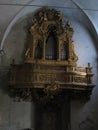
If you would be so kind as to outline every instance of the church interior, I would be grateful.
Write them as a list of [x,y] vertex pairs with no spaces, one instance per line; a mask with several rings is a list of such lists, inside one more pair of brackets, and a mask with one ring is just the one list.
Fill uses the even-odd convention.
[[0,130],[68,130],[98,130],[98,62],[98,2],[97,0],[80,1],[82,0],[63,0],[59,1],[55,0],[51,1],[47,0],[20,0],[22,1],[14,0],[0,0],[0,68]]

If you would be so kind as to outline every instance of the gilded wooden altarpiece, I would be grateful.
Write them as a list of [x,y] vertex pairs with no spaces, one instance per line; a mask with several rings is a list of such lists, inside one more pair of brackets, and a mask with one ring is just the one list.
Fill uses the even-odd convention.
[[[33,101],[31,100],[36,99],[37,101],[41,101],[43,102],[47,100],[48,101],[58,98],[66,97],[66,96],[71,98],[76,97],[83,98],[87,98],[90,96],[92,89],[94,86],[94,84],[92,84],[92,79],[93,75],[92,70],[89,63],[87,67],[81,67],[77,66],[77,62],[78,58],[75,53],[73,41],[73,34],[74,32],[72,27],[71,26],[69,20],[64,26],[64,15],[58,11],[57,11],[53,9],[42,9],[36,13],[33,18],[32,23],[32,27],[31,25],[29,32],[30,30],[31,39],[27,46],[24,56],[25,56],[24,64],[20,65],[13,62],[11,65],[10,76],[9,84],[10,90],[10,95],[19,99],[20,100],[28,100]],[[56,50],[54,54],[55,55],[47,54],[47,44],[49,44],[47,41],[51,34],[54,38],[56,43],[55,46]]]

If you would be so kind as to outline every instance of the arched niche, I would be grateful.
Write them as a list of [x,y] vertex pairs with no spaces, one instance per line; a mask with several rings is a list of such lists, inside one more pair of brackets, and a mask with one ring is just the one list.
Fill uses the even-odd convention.
[[67,60],[68,56],[68,50],[67,52],[68,48],[67,43],[65,42],[62,47],[61,50],[61,60]]
[[35,59],[42,59],[42,43],[39,39],[36,47],[35,50]]
[[50,31],[46,41],[45,55],[45,58],[48,60],[57,60],[57,41],[54,33],[52,29],[50,30],[52,31]]

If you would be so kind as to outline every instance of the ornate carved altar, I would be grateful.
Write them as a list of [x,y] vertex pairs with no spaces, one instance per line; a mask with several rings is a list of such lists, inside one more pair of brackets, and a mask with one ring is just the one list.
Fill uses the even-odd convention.
[[94,86],[94,84],[92,84],[92,79],[93,75],[92,70],[89,63],[87,67],[81,67],[77,66],[77,62],[78,58],[75,53],[74,49],[73,40],[72,36],[74,31],[69,22],[66,22],[65,26],[63,23],[64,18],[63,14],[53,9],[41,9],[43,10],[38,11],[34,16],[30,30],[31,39],[27,46],[27,48],[25,54],[25,59],[24,64],[18,65],[20,64],[15,64],[14,61],[11,65],[10,73],[10,77],[9,84],[11,92],[11,96],[18,97],[18,99],[28,100],[29,99],[31,100],[36,99],[39,101],[49,100],[53,100],[54,98],[69,97],[71,98],[76,97],[83,98],[87,98],[90,96],[92,89]]

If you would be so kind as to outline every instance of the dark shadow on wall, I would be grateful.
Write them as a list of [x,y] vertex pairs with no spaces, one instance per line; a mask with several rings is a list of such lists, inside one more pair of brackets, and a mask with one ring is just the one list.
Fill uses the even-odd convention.
[[[36,111],[32,112],[31,117],[31,126],[33,127],[30,127],[35,129],[33,130],[47,130],[45,129],[50,130],[69,130],[70,120],[70,101],[68,101],[70,100],[66,101],[63,103],[58,102],[58,104],[53,103],[55,102],[49,103],[45,104],[47,105],[39,104],[35,104],[35,110]],[[34,115],[34,119],[33,117]],[[35,122],[32,122],[33,121]]]
[[0,67],[0,91],[1,89],[2,93],[9,94],[9,88],[8,83],[9,85],[8,81],[9,83],[9,69],[5,67]]
[[91,117],[88,116],[88,117],[79,124],[79,130],[96,130],[96,125],[94,121]]

